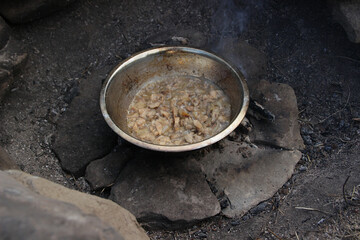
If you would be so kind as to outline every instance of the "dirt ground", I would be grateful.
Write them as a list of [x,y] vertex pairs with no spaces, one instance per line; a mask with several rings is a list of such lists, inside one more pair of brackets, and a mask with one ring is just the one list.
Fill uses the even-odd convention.
[[[299,120],[302,127],[301,131],[306,147],[295,174],[272,199],[238,219],[227,219],[222,216],[215,217],[190,228],[176,231],[148,231],[152,239],[356,239],[360,239],[360,216],[359,212],[360,184],[360,161],[359,157],[360,143],[360,45],[349,42],[343,29],[333,19],[326,1],[272,1],[264,3],[257,1],[235,5],[239,11],[230,18],[229,22],[221,21],[227,28],[223,34],[246,41],[268,56],[267,81],[286,83],[293,87],[298,98]],[[220,36],[219,29],[214,29],[214,22],[221,20],[212,17],[220,7],[220,1],[171,1],[167,0],[142,1],[79,0],[64,10],[42,19],[26,24],[12,26],[14,36],[22,41],[29,53],[28,65],[17,78],[8,97],[0,106],[0,143],[24,171],[85,192],[90,191],[84,178],[77,179],[62,171],[59,161],[50,149],[56,129],[56,121],[67,108],[71,100],[71,91],[79,81],[84,81],[94,70],[116,65],[119,61],[138,51],[149,47],[149,40],[169,31],[180,33],[184,30],[201,32],[209,42]]]

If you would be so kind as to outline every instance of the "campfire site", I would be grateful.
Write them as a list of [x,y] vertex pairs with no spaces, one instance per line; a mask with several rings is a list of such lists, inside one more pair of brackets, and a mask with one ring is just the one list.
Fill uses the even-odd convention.
[[[161,239],[165,240],[196,239],[271,239],[360,239],[360,2],[351,0],[307,1],[191,0],[175,1],[56,0],[44,1],[39,0],[19,1],[2,0],[0,4],[0,239]],[[240,71],[245,76],[250,96],[250,105],[245,117],[236,129],[220,141],[200,149],[178,153],[156,152],[132,144],[117,135],[106,123],[100,109],[99,98],[104,81],[118,64],[141,51],[165,46],[175,46],[196,48],[216,54]],[[121,109],[121,114],[127,115],[127,109]]]

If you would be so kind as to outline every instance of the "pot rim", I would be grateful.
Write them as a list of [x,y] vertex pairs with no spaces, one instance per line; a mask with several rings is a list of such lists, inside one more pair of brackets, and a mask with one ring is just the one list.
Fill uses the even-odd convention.
[[[173,46],[163,47],[149,49],[139,52],[120,62],[108,75],[102,87],[100,95],[100,106],[103,117],[109,126],[121,137],[131,143],[143,148],[156,151],[167,152],[184,152],[199,149],[217,142],[224,138],[237,128],[245,116],[249,103],[249,93],[245,78],[241,72],[232,66],[222,58],[213,53],[203,50],[191,47]],[[150,55],[157,54],[163,52],[172,52],[172,51],[176,52],[180,51],[198,54],[207,57],[211,58],[227,66],[236,76],[241,83],[243,92],[243,102],[240,111],[235,118],[225,129],[213,136],[202,141],[190,144],[182,145],[160,145],[146,142],[139,140],[123,131],[113,122],[107,110],[106,103],[106,94],[112,79],[116,74],[128,65],[140,59],[145,58]]]

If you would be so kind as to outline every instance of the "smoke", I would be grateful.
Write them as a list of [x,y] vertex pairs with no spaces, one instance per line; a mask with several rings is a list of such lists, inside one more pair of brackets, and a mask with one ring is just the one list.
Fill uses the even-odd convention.
[[212,20],[212,25],[211,29],[212,37],[210,40],[210,46],[211,50],[221,56],[228,61],[235,67],[239,69],[246,77],[249,87],[254,81],[252,77],[259,74],[253,66],[258,65],[263,59],[260,53],[257,51],[246,42],[241,40],[241,35],[250,27],[250,18],[256,16],[257,11],[262,11],[263,5],[261,0],[222,0],[219,5],[218,8],[214,14]]
[[240,33],[244,30],[247,20],[248,15],[245,10],[246,10],[235,4],[233,0],[225,0],[220,2],[220,4],[212,19],[212,30],[213,34],[217,34],[224,37],[224,36],[233,34],[234,33]]
[[247,28],[249,22],[249,18],[254,11],[262,9],[262,1],[258,0],[244,0],[240,1],[228,0],[221,0],[218,7],[212,18],[211,24],[212,42],[212,50],[216,52],[221,52],[224,48],[224,39],[228,38],[232,38],[238,36],[244,32]]

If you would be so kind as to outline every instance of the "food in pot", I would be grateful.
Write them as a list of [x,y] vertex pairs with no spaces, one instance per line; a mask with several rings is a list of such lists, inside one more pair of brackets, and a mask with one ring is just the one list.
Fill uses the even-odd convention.
[[207,81],[192,77],[174,77],[163,80],[151,81],[141,88],[132,101],[129,107],[127,117],[127,124],[131,134],[138,139],[148,142],[161,145],[181,145],[199,142],[216,134],[222,130],[229,124],[231,111],[229,99],[219,87]]

